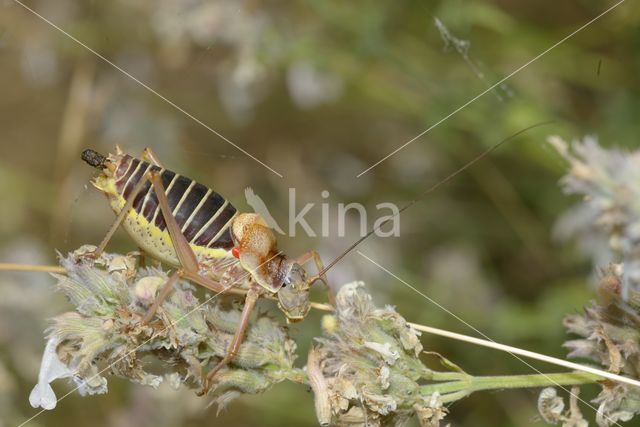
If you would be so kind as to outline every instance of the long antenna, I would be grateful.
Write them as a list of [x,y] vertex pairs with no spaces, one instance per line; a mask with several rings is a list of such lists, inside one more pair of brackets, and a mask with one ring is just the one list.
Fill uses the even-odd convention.
[[527,127],[507,137],[480,154],[464,165],[447,176],[424,191],[411,201],[401,208],[394,215],[390,216],[377,226],[375,226],[363,236],[350,245],[345,251],[332,261],[316,275],[320,277],[323,275],[349,253],[364,241],[394,218],[421,200],[425,197],[439,188],[496,150],[506,143],[520,135],[532,129],[553,123],[555,121],[544,121]]

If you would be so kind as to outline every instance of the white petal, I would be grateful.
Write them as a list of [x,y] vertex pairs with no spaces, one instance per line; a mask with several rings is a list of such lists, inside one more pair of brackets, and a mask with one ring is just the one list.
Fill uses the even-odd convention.
[[38,382],[30,394],[29,401],[32,407],[36,408],[41,407],[47,410],[54,409],[57,403],[57,399],[53,390],[49,384],[54,380],[60,378],[64,378],[72,376],[75,373],[59,360],[56,350],[59,343],[56,337],[50,337],[46,345],[43,353],[42,360],[38,377]]
[[32,407],[35,408],[41,407],[46,410],[51,410],[55,408],[57,403],[57,399],[53,390],[48,383],[42,385],[37,383],[31,392],[29,397],[29,401]]

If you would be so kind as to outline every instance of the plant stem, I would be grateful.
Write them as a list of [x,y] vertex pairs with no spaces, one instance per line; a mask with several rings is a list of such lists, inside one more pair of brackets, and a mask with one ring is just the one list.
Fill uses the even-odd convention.
[[[636,387],[640,387],[640,381],[634,379],[600,369],[553,357],[516,347],[503,344],[493,341],[465,335],[441,329],[419,324],[408,322],[408,325],[419,331],[449,338],[481,346],[495,349],[505,352],[550,363],[559,366],[592,374],[598,374],[602,378],[606,378],[618,382],[632,385]],[[333,307],[327,304],[312,302],[310,307],[324,311],[334,311]]]
[[465,379],[440,383],[431,384],[421,387],[421,394],[428,395],[438,392],[445,398],[447,393],[456,393],[449,396],[453,399],[446,399],[447,402],[455,400],[477,391],[484,390],[494,390],[520,388],[531,388],[553,386],[568,386],[594,383],[602,379],[602,377],[594,374],[579,372],[563,373],[528,375],[496,376],[469,376]]

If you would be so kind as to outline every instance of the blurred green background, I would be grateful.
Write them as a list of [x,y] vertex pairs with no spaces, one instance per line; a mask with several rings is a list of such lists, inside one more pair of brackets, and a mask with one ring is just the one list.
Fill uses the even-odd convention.
[[[321,203],[329,203],[330,236],[310,237],[299,228],[295,237],[280,236],[280,247],[291,255],[316,248],[328,262],[358,236],[358,216],[348,217],[347,237],[337,237],[337,203],[357,202],[367,206],[369,227],[378,216],[375,204],[389,202],[403,205],[429,186],[503,138],[537,122],[551,120],[555,123],[528,131],[403,214],[399,238],[370,238],[360,250],[495,340],[563,358],[561,317],[580,309],[593,296],[589,286],[590,261],[570,243],[553,240],[554,222],[575,201],[562,195],[556,183],[565,165],[543,141],[552,133],[569,139],[596,134],[603,145],[635,147],[640,127],[640,31],[640,9],[626,2],[361,177],[361,172],[605,10],[613,2],[528,0],[292,2],[278,1],[115,0],[110,2],[67,0],[24,2],[30,7],[283,175],[277,176],[15,2],[0,2],[0,260],[27,263],[55,263],[55,253],[100,241],[114,217],[103,198],[87,184],[94,172],[78,159],[86,146],[108,153],[118,144],[133,155],[150,145],[167,166],[216,189],[240,209],[248,209],[242,192],[249,185],[264,199],[277,222],[287,226],[290,188],[295,188],[298,211],[307,203],[316,203],[306,219],[315,230],[321,230]],[[282,384],[263,395],[240,398],[220,415],[190,391],[155,390],[112,378],[108,395],[81,397],[76,392],[28,424],[32,426],[85,425],[101,426],[316,425],[311,393],[297,385]],[[52,290],[54,280],[45,274],[0,274],[0,426],[17,425],[36,413],[28,404],[28,393],[36,381],[47,318],[71,307]],[[328,274],[335,287],[352,280],[365,280],[379,305],[392,304],[409,320],[470,335],[471,330],[354,252]],[[447,420],[458,426],[504,426],[543,425],[536,413],[537,391],[481,393],[454,404]],[[424,335],[424,348],[441,353],[476,375],[531,373],[531,369],[507,354]],[[319,314],[313,312],[306,321],[291,328],[303,355],[319,329]],[[121,230],[109,250],[127,251],[136,249]],[[62,381],[53,384],[58,396],[72,389]],[[537,369],[554,373],[554,366],[532,363]],[[594,410],[583,408],[592,420]]]

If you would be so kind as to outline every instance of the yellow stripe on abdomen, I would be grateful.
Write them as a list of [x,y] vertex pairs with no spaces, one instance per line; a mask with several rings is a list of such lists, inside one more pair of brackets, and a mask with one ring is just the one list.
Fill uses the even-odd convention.
[[[165,263],[176,267],[180,266],[171,238],[167,230],[162,230],[149,221],[141,214],[137,213],[134,209],[131,209],[123,221],[123,226],[127,232],[140,248],[140,249],[153,258]],[[232,257],[231,253],[225,249],[215,248],[211,248],[190,244],[198,260],[220,258]],[[111,206],[115,212],[119,212],[125,204],[125,200],[122,196],[112,193],[109,197]]]

